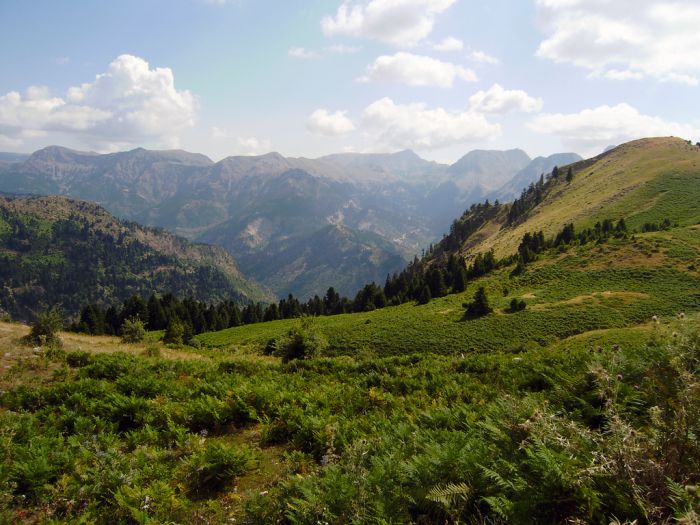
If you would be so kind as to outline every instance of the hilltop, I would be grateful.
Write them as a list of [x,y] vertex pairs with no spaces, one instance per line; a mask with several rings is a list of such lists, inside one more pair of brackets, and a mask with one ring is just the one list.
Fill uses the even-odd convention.
[[[606,218],[616,219],[623,218],[631,228],[641,228],[645,222],[659,223],[666,218],[682,226],[691,226],[700,222],[700,149],[681,139],[671,137],[642,139],[621,145],[594,158],[559,167],[560,177],[547,186],[539,201],[513,223],[508,223],[509,207],[505,207],[499,216],[486,223],[463,243],[461,252],[468,257],[493,250],[498,257],[514,254],[524,233],[542,231],[547,236],[553,236],[570,222],[580,227],[590,227]],[[570,166],[574,178],[569,182],[565,177]]]
[[22,319],[30,318],[42,307],[61,304],[69,315],[88,303],[111,305],[120,302],[133,294],[146,295],[169,292],[208,301],[231,300],[242,303],[252,300],[268,300],[270,294],[243,276],[233,258],[219,247],[191,243],[170,233],[118,220],[95,204],[58,197],[10,198],[0,197],[0,274],[3,285],[0,306],[14,317]]

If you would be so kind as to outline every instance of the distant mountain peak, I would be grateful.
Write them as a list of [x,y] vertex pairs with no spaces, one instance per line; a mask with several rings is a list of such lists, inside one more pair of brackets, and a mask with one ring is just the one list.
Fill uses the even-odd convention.
[[508,150],[472,150],[448,168],[448,173],[452,179],[462,190],[477,187],[490,191],[496,189],[509,180],[519,171],[529,164],[532,159],[522,150],[516,149]]

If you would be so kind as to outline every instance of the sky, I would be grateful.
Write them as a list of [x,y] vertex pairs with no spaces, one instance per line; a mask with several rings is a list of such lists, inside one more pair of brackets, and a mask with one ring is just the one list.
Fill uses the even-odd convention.
[[453,162],[471,150],[522,148],[532,156],[571,151],[590,157],[611,145],[646,136],[674,135],[700,142],[700,1],[691,0],[106,0],[0,0],[0,151],[30,152],[51,144],[104,153],[141,147],[157,149],[179,148],[206,154],[215,160],[231,155],[254,155],[276,150],[286,156],[316,157],[337,152],[389,152],[411,149],[430,161]]

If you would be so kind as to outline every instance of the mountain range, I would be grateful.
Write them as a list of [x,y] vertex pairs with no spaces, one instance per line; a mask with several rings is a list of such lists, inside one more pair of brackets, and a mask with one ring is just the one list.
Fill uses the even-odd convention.
[[0,154],[0,193],[54,195],[95,202],[117,217],[163,228],[194,241],[221,245],[236,259],[243,273],[282,296],[291,293],[302,298],[324,293],[331,284],[344,294],[353,295],[364,282],[382,281],[387,274],[400,270],[408,260],[445,233],[451,221],[472,203],[488,198],[507,200],[555,166],[581,160],[576,154],[562,154],[531,160],[522,150],[470,152],[451,166],[427,161],[410,151],[387,154],[337,154],[316,159],[288,158],[276,153],[250,157],[228,157],[216,163],[204,155],[177,150],[155,151],[140,149],[103,155],[52,146],[28,155]]

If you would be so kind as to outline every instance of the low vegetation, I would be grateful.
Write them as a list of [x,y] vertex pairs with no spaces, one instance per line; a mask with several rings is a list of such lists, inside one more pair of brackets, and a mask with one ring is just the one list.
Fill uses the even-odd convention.
[[[93,521],[106,523],[221,522],[235,518],[255,522],[315,523],[500,522],[506,523],[607,522],[613,519],[657,522],[674,518],[691,524],[697,518],[700,463],[700,340],[697,317],[682,316],[637,328],[574,337],[548,349],[505,351],[444,356],[425,353],[388,357],[367,354],[338,358],[289,350],[308,347],[313,327],[298,325],[283,343],[293,355],[267,358],[253,354],[205,351],[202,359],[188,361],[130,355],[81,352],[47,355],[7,368],[2,379],[5,389],[0,399],[2,515],[4,521],[42,522]],[[271,456],[280,464],[273,472],[262,467]]]

